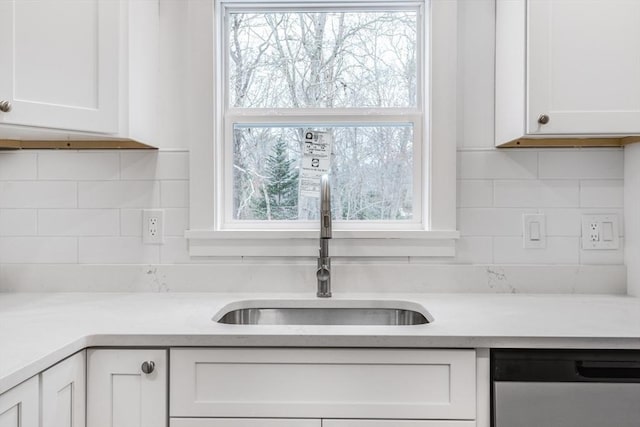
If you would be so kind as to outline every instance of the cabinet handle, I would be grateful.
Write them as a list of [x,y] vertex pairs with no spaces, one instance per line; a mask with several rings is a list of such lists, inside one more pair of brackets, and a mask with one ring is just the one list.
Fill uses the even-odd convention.
[[547,124],[550,120],[550,118],[548,115],[544,114],[541,114],[538,119],[538,123],[543,125]]
[[12,107],[11,103],[9,101],[3,100],[4,101],[0,101],[0,112],[2,112],[6,113],[11,111]]
[[142,372],[146,374],[149,374],[153,372],[155,368],[155,363],[152,361],[146,361],[142,363],[141,368]]

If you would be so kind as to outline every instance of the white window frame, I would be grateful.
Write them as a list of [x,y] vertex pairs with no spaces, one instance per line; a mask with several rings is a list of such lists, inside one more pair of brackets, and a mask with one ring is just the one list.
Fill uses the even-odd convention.
[[[455,240],[460,236],[456,229],[456,148],[457,0],[425,0],[427,28],[431,31],[426,36],[429,62],[424,63],[427,79],[418,98],[419,107],[426,104],[428,116],[413,109],[402,111],[391,109],[403,123],[414,123],[414,162],[421,162],[421,167],[414,167],[414,182],[423,183],[418,203],[421,221],[355,222],[335,222],[331,251],[333,256],[455,256]],[[224,50],[217,35],[221,20],[220,3],[213,0],[189,1],[189,39],[187,92],[191,155],[190,182],[190,229],[186,232],[190,256],[317,256],[319,231],[303,221],[271,222],[267,226],[243,222],[243,228],[234,227],[234,222],[227,222],[225,213],[224,186],[227,179],[224,165],[229,159],[229,150],[225,150],[224,132],[238,116],[227,114],[225,123],[221,118],[226,102],[222,95],[224,63],[216,60]],[[292,121],[321,123],[340,113],[349,114],[353,109],[330,111],[318,109],[313,111],[315,120],[310,120],[309,113],[295,113],[285,118]],[[271,111],[255,110],[240,118],[244,121],[273,122]],[[416,3],[388,0],[377,5],[403,5]],[[363,117],[358,115],[353,121],[364,124]],[[320,2],[324,7],[331,4]],[[371,116],[371,122],[378,118]]]

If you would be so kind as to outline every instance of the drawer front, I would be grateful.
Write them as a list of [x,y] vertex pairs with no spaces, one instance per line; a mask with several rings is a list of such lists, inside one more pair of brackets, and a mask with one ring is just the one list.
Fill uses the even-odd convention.
[[267,419],[227,418],[172,418],[170,421],[170,427],[322,427],[322,422],[318,419]]
[[428,419],[475,419],[475,350],[329,349],[226,349],[171,349],[171,403],[170,412],[172,417],[204,416],[213,417],[361,418]]

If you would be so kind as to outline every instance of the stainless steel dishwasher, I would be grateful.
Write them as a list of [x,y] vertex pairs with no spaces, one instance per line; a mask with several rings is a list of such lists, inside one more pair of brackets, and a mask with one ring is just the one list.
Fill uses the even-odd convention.
[[491,351],[491,363],[492,427],[640,427],[640,351],[594,350],[504,350]]

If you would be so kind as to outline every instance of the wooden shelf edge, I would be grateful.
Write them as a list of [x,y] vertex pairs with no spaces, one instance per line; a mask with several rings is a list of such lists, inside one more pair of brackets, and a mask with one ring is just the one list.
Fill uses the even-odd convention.
[[561,148],[592,147],[622,147],[628,144],[640,142],[640,135],[633,135],[635,136],[615,137],[581,138],[559,138],[555,137],[551,138],[535,138],[525,137],[516,139],[497,146],[497,148]]
[[158,148],[133,140],[43,140],[18,140],[0,139],[0,150],[27,149],[69,149],[74,150],[97,149],[151,149],[155,150]]

